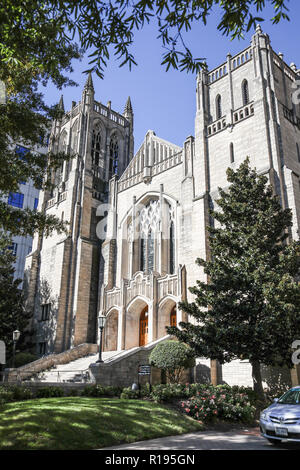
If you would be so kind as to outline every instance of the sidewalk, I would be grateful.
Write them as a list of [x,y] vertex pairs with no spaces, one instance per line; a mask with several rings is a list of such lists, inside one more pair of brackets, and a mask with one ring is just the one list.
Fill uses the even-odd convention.
[[206,431],[173,436],[138,442],[107,448],[105,450],[119,449],[128,450],[215,450],[276,450],[276,447],[272,445],[265,439],[261,437],[258,428],[252,428],[248,429],[246,428],[229,431]]

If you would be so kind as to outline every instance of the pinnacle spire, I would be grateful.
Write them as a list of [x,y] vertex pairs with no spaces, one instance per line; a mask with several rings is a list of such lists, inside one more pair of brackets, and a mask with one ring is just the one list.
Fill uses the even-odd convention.
[[130,96],[129,96],[126,103],[123,114],[125,115],[126,114],[131,114],[133,113],[131,101]]
[[89,71],[88,75],[84,88],[91,88],[93,91],[94,89],[92,77],[91,71],[90,73]]
[[59,109],[63,110],[63,111],[65,110],[64,106],[63,95],[61,95],[58,105]]

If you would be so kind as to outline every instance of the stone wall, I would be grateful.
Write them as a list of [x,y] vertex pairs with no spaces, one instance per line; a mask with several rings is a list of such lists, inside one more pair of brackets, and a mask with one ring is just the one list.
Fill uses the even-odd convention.
[[[137,348],[109,362],[90,365],[90,371],[92,376],[99,385],[106,386],[111,385],[123,387],[128,387],[135,383],[139,383],[142,385],[149,381],[149,376],[138,376],[138,369],[139,365],[149,365],[149,357],[151,352],[158,342],[159,340],[148,346]],[[153,367],[151,367],[150,383],[153,385],[162,383],[161,370]],[[183,377],[183,382],[190,382],[192,378],[191,370],[187,370]]]

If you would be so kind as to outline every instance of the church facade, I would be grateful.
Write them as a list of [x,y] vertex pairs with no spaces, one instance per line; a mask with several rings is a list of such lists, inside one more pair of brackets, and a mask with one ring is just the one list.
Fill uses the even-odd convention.
[[249,46],[233,57],[229,53],[225,61],[213,70],[203,70],[196,77],[196,94],[195,135],[187,137],[181,148],[165,140],[149,130],[137,152],[133,156],[133,134],[134,114],[129,98],[122,115],[96,100],[92,79],[88,78],[81,100],[59,121],[53,123],[50,142],[51,149],[73,153],[77,156],[52,175],[58,186],[54,193],[44,192],[40,200],[39,209],[69,222],[69,233],[35,238],[32,254],[27,257],[28,301],[34,312],[32,323],[36,337],[37,353],[42,354],[64,351],[82,343],[95,343],[97,339],[97,316],[100,312],[107,317],[104,335],[104,351],[126,350],[148,344],[166,336],[166,327],[188,319],[176,306],[183,299],[193,300],[188,288],[206,277],[201,268],[195,264],[196,257],[209,258],[207,226],[213,223],[208,213],[218,195],[218,187],[227,187],[226,168],[236,168],[249,156],[251,166],[268,176],[284,207],[291,207],[293,214],[292,238],[297,238],[300,220],[300,105],[295,98],[300,72],[294,64],[286,65],[282,54],[274,53],[268,36],[258,26]]

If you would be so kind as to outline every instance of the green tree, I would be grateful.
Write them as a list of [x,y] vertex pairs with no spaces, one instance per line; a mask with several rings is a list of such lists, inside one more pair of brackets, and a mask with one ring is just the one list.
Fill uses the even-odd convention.
[[229,168],[227,172],[227,178],[230,185],[227,191],[219,188],[219,198],[215,201],[222,211],[212,210],[210,215],[220,224],[208,228],[211,252],[211,260],[197,259],[197,264],[203,268],[209,282],[197,281],[197,285],[189,289],[195,296],[194,301],[181,303],[180,307],[197,321],[195,325],[185,321],[180,324],[181,330],[174,327],[168,328],[168,332],[192,347],[199,356],[215,359],[223,363],[236,359],[248,359],[251,363],[255,391],[263,395],[260,365],[293,367],[291,346],[294,340],[300,338],[300,288],[296,278],[299,273],[300,259],[300,251],[299,240],[287,244],[288,232],[292,224],[291,209],[282,209],[278,197],[274,194],[266,176],[258,175],[256,170],[251,170],[248,159],[235,171]]
[[11,357],[13,343],[12,332],[17,329],[21,332],[20,343],[21,345],[24,338],[23,332],[28,325],[30,314],[24,307],[24,296],[23,291],[19,287],[22,280],[18,279],[14,280],[14,274],[15,270],[13,264],[15,261],[15,257],[12,252],[13,251],[7,247],[10,245],[10,240],[2,233],[0,233],[0,339],[5,342],[6,346],[7,358]]
[[[190,0],[183,2],[179,0],[141,0],[132,2],[127,0],[102,1],[86,0],[46,0],[42,2],[35,0],[7,0],[0,5],[0,79],[6,86],[7,102],[0,104],[0,200],[11,192],[17,192],[20,180],[26,182],[31,176],[36,186],[45,189],[51,187],[50,177],[44,178],[47,166],[54,169],[60,165],[62,160],[70,157],[64,154],[43,156],[30,151],[22,161],[14,151],[15,145],[20,143],[32,150],[46,141],[50,121],[60,113],[60,108],[46,106],[41,95],[37,90],[40,83],[46,86],[50,80],[60,89],[67,85],[76,85],[65,74],[72,71],[71,60],[79,58],[88,51],[90,59],[90,71],[94,70],[101,78],[112,51],[122,65],[126,64],[130,67],[136,63],[130,49],[134,41],[135,33],[151,21],[157,23],[157,32],[162,42],[164,53],[161,63],[168,69],[172,67],[188,71],[196,71],[205,65],[202,58],[194,58],[183,37],[197,21],[206,24],[207,18],[213,9],[218,9],[223,14],[217,28],[225,34],[239,37],[262,19],[257,16],[265,8],[265,0]],[[56,229],[61,232],[66,227],[56,217],[28,210],[22,211],[0,202],[0,228],[21,235],[32,234],[38,230],[45,230],[47,234]],[[274,11],[273,24],[287,18],[286,0],[272,0]]]
[[195,356],[193,350],[188,345],[172,340],[161,342],[156,346],[151,353],[149,359],[149,364],[166,372],[167,379],[172,383],[178,383],[182,376],[183,370],[195,366]]

